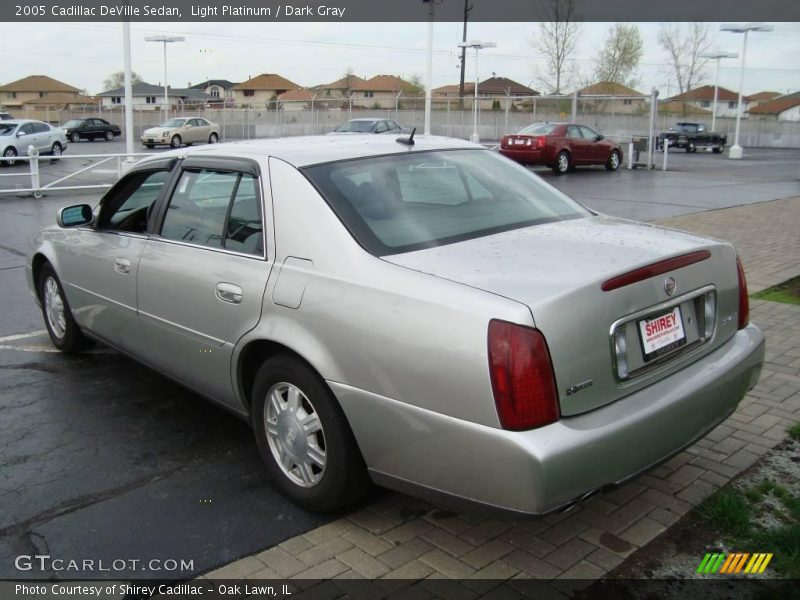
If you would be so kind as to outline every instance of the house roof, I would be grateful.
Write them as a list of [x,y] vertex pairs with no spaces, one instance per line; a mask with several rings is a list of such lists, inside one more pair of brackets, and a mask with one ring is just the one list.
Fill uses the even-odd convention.
[[709,116],[713,113],[707,109],[701,108],[686,102],[669,100],[658,103],[658,108],[659,114],[692,115]]
[[792,94],[787,95],[764,102],[763,102],[752,108],[747,110],[748,113],[753,114],[776,115],[800,105],[800,91]]
[[[700,87],[689,90],[681,94],[672,97],[668,100],[683,101],[714,101],[714,86],[709,85],[705,85]],[[718,101],[738,101],[738,94],[721,86],[718,89]]]
[[277,74],[265,73],[233,86],[233,90],[264,90],[268,91],[279,90],[287,90],[296,89],[301,86]]
[[413,84],[399,77],[392,75],[377,75],[365,81],[359,82],[352,86],[351,90],[358,91],[396,92],[419,92],[418,88]]
[[782,95],[778,92],[764,91],[751,95],[747,96],[747,101],[765,101],[774,99],[779,97]]
[[360,84],[366,82],[366,80],[356,75],[347,75],[331,83],[317,86],[320,89],[342,90],[351,89],[357,84]]
[[[458,94],[460,90],[459,84],[454,84],[450,85],[446,85],[442,86],[432,89],[432,94]],[[467,91],[467,89],[472,90],[472,84],[465,83],[464,90],[465,94]]]
[[191,89],[203,90],[212,85],[216,85],[225,89],[229,89],[238,84],[227,80],[221,79],[215,79],[213,80],[208,80],[204,82],[189,86],[190,90]]
[[601,81],[584,87],[578,90],[578,93],[583,96],[600,95],[627,96],[646,97],[645,95],[632,88],[616,82],[608,81]]
[[0,92],[52,92],[75,93],[81,93],[79,89],[45,75],[32,75],[7,84],[0,87]]
[[[168,96],[173,97],[195,100],[207,100],[212,98],[200,90],[192,88],[173,88],[168,86]],[[143,82],[132,85],[132,96],[155,96],[162,97],[164,93],[164,87]],[[125,87],[121,87],[105,91],[97,95],[104,97],[125,95]]]
[[83,95],[76,95],[68,93],[48,93],[47,96],[34,98],[21,102],[25,105],[37,105],[41,106],[52,105],[83,104],[89,104],[94,105],[99,102],[96,98]]
[[[505,95],[507,92],[511,95],[539,95],[539,92],[508,78],[502,77],[491,77],[479,83],[478,90],[478,94],[500,94]],[[473,83],[469,90],[474,90]]]
[[278,96],[279,101],[304,101],[308,102],[314,100],[315,94],[307,89],[303,88],[297,88],[286,91]]

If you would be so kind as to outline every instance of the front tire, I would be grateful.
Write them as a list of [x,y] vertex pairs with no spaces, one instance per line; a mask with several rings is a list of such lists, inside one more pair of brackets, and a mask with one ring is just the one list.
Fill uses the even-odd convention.
[[105,136],[104,136],[106,141],[113,141],[114,136],[113,132],[109,130],[105,132]]
[[[4,158],[16,158],[18,155],[16,148],[10,145],[3,153]],[[3,161],[3,164],[9,166],[14,166],[17,161],[15,160],[9,160],[7,161]]]
[[73,132],[70,136],[70,141],[73,143],[78,143],[80,140],[80,136],[77,132]]
[[181,145],[181,138],[179,135],[175,135],[171,138],[170,145],[173,148],[179,148]]
[[621,163],[621,159],[620,154],[617,150],[614,150],[610,153],[608,161],[605,164],[605,168],[610,171],[617,171]]
[[713,151],[713,153],[719,154],[723,152],[723,147],[721,146],[715,146],[712,151]]
[[81,332],[73,317],[59,280],[50,264],[46,264],[42,267],[39,277],[38,289],[42,308],[42,312],[47,330],[53,345],[63,352],[72,353],[80,351],[89,345],[89,341]]
[[553,170],[556,175],[562,175],[568,172],[570,168],[570,154],[566,151],[563,150],[557,154],[555,165],[553,166]]
[[346,418],[329,388],[316,372],[300,360],[288,355],[279,355],[264,363],[256,375],[253,388],[252,421],[259,450],[274,485],[297,505],[312,511],[331,511],[351,504],[363,496],[370,487],[363,460]]
[[217,133],[213,132],[212,132],[209,137],[208,142],[209,144],[213,144],[218,142],[218,137]]

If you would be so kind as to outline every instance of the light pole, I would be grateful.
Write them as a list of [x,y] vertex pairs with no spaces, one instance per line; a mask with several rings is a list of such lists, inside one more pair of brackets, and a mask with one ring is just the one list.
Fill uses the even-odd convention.
[[428,4],[428,10],[427,51],[425,94],[424,121],[424,135],[431,135],[431,130],[432,86],[433,54],[434,20],[434,8],[435,4],[443,0],[421,0],[423,4]]
[[181,42],[185,41],[185,37],[181,36],[173,36],[160,35],[156,36],[146,36],[144,41],[153,42],[159,42],[163,43],[164,71],[164,82],[165,114],[165,120],[169,114],[169,102],[167,76],[167,52],[166,48],[168,43]]
[[474,90],[473,113],[473,132],[470,139],[474,143],[479,143],[480,139],[477,131],[478,101],[479,74],[478,61],[478,51],[485,48],[493,48],[497,46],[497,44],[493,42],[471,41],[472,42],[459,43],[457,47],[472,48],[475,50],[475,79]]
[[699,55],[703,58],[707,58],[716,60],[716,71],[714,89],[714,95],[712,109],[712,121],[711,130],[716,131],[715,125],[718,96],[719,73],[720,67],[720,60],[724,58],[737,58],[739,54],[720,51],[716,51]]
[[747,43],[747,36],[750,31],[771,31],[775,28],[771,25],[766,25],[762,23],[747,23],[742,25],[732,24],[721,24],[720,31],[728,31],[736,33],[743,33],[743,44],[738,95],[738,99],[736,120],[734,145],[729,149],[729,159],[741,159],[743,155],[742,147],[739,144],[740,122],[742,111],[742,93],[744,82],[744,77]]

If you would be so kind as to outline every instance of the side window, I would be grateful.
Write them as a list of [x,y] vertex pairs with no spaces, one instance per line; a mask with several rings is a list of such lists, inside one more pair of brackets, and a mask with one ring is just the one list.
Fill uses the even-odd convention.
[[194,127],[200,126],[201,125],[200,120],[195,118],[196,119],[191,119],[188,121],[188,125]]
[[33,125],[32,123],[26,123],[19,127],[19,132],[21,132],[27,135],[28,135],[34,132]]
[[591,140],[593,140],[596,138],[598,134],[593,130],[585,126],[580,126],[580,128],[584,138]]
[[212,247],[221,248],[223,243],[224,225],[226,221],[228,205],[237,185],[239,177],[238,173],[200,169],[183,171],[170,201],[162,227],[161,234],[164,238]]
[[567,137],[571,138],[575,138],[582,139],[583,137],[581,134],[579,127],[574,125],[567,126]]
[[33,124],[34,132],[36,133],[40,133],[49,132],[50,128],[47,124],[43,123],[35,123]]
[[226,249],[250,254],[263,255],[263,233],[261,203],[257,190],[257,179],[249,175],[243,174],[236,190],[226,228],[226,233],[223,245]]
[[101,202],[101,210],[98,221],[98,230],[113,230],[143,233],[147,230],[148,211],[158,198],[164,185],[169,180],[170,172],[165,170],[157,171],[144,171],[131,174],[123,179],[108,192]]
[[388,130],[387,123],[386,121],[381,121],[377,123],[376,129],[376,133],[382,133],[387,131]]

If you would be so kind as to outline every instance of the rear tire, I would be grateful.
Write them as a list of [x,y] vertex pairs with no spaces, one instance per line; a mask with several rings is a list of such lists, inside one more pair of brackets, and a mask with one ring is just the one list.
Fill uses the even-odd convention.
[[713,151],[713,153],[719,154],[723,152],[723,147],[721,146],[715,146],[712,151]]
[[306,509],[316,511],[331,511],[351,504],[361,498],[371,487],[364,462],[346,418],[331,391],[319,375],[303,362],[289,355],[278,355],[263,364],[256,375],[253,388],[251,418],[259,450],[273,484],[296,504]]
[[621,159],[620,154],[617,150],[613,150],[610,154],[608,160],[605,165],[605,168],[610,171],[617,171],[621,163]]
[[570,154],[566,151],[562,150],[556,157],[556,161],[553,167],[553,170],[556,175],[562,175],[568,172],[571,166],[570,161]]
[[38,289],[45,324],[52,343],[61,351],[67,353],[73,353],[81,351],[90,345],[90,341],[82,334],[72,315],[61,284],[51,265],[47,263],[42,266],[39,276]]
[[63,148],[59,142],[54,142],[51,148],[51,152],[50,153],[52,157],[51,162],[55,162],[59,160],[63,152]]

